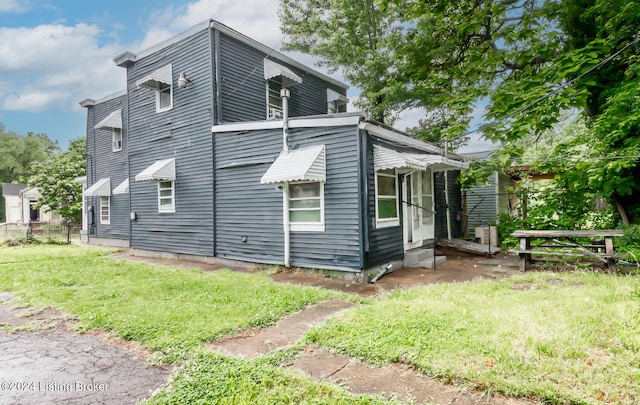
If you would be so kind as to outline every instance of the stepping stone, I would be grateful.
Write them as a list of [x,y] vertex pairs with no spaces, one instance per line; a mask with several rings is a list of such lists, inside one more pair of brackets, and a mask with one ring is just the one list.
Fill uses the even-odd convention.
[[355,303],[339,300],[331,300],[312,305],[297,313],[282,319],[272,326],[231,337],[219,342],[211,342],[206,346],[222,354],[247,359],[251,359],[281,348],[292,345],[300,339],[313,325],[321,323],[340,312],[346,309],[354,307]]

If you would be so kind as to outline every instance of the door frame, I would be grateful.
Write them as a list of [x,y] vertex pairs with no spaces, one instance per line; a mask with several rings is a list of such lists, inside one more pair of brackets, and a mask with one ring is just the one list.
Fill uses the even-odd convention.
[[[435,198],[434,193],[433,171],[413,170],[408,170],[403,173],[399,172],[402,176],[402,214],[403,236],[403,246],[405,251],[418,248],[424,245],[424,240],[434,239],[435,221],[435,215],[431,212],[422,209],[406,203],[410,202],[417,205],[422,205],[422,186],[423,176],[430,174],[431,190],[431,200],[432,206],[426,208],[432,211]],[[431,215],[433,219],[430,229],[426,229],[423,223],[423,219],[425,215]],[[417,190],[412,186],[417,185]],[[417,214],[418,218],[414,218]]]

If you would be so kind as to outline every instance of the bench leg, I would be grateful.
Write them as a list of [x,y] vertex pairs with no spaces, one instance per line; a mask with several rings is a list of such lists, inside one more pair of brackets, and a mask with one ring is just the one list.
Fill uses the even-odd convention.
[[[525,272],[528,268],[528,266],[531,261],[531,253],[520,253],[520,272]],[[531,245],[530,242],[530,238],[526,237],[520,238],[520,250],[530,250]]]
[[615,252],[613,244],[613,237],[605,237],[605,252],[607,259],[607,263],[608,271],[614,273],[617,271],[616,264],[617,261],[615,257]]

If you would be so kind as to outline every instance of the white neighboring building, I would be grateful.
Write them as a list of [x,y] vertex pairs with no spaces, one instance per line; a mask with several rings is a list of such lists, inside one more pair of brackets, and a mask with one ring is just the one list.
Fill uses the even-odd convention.
[[5,205],[6,223],[28,224],[30,222],[56,222],[60,220],[59,216],[55,215],[50,212],[46,212],[45,208],[36,209],[35,206],[41,195],[36,188],[31,188],[26,184],[19,184],[3,183],[2,194],[5,200]]

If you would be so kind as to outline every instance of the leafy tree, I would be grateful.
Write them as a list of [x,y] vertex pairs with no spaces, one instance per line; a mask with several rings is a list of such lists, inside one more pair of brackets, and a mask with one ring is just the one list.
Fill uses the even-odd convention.
[[397,106],[388,95],[395,80],[395,70],[393,64],[393,54],[388,41],[392,34],[401,32],[399,17],[403,7],[402,3],[389,6],[383,11],[378,0],[281,0],[279,13],[282,31],[289,36],[283,49],[299,51],[320,57],[320,65],[328,67],[331,72],[340,70],[346,79],[362,91],[356,105],[371,114],[373,120],[383,123],[392,123]]
[[38,206],[43,207],[60,215],[68,222],[69,226],[79,224],[81,220],[82,202],[82,184],[74,182],[75,178],[85,175],[84,137],[71,140],[68,151],[53,155],[47,162],[35,162],[31,167],[32,175],[27,183],[32,187],[37,187],[42,197],[38,202]]
[[6,132],[4,125],[0,124],[0,182],[18,182],[24,179],[29,174],[28,169],[31,163],[45,160],[59,149],[57,141],[53,141],[44,134],[37,134],[30,132],[24,137],[13,132]]

